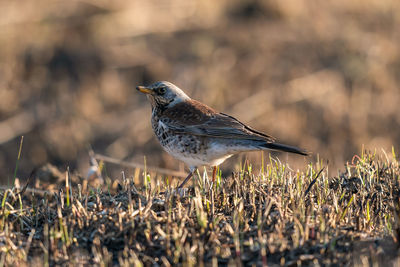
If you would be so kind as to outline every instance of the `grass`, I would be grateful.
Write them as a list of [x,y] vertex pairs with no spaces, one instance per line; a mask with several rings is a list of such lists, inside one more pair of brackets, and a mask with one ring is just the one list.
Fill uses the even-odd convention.
[[294,171],[276,159],[270,158],[268,163],[263,162],[261,170],[255,170],[248,161],[241,164],[239,170],[225,177],[218,170],[216,184],[211,184],[211,179],[206,172],[199,172],[186,193],[175,192],[171,184],[171,178],[156,181],[146,171],[142,175],[143,186],[133,183],[134,177],[125,173],[113,184],[109,183],[103,188],[85,188],[72,182],[69,170],[57,193],[26,191],[21,194],[18,188],[1,192],[0,196],[3,201],[0,216],[0,265],[23,265],[40,264],[46,266],[58,264],[135,265],[139,266],[160,265],[170,266],[175,265],[199,266],[210,265],[285,265],[377,265],[398,264],[400,193],[399,187],[400,169],[395,153],[391,156],[363,152],[346,165],[344,171],[332,176],[322,161],[304,167],[303,171]]

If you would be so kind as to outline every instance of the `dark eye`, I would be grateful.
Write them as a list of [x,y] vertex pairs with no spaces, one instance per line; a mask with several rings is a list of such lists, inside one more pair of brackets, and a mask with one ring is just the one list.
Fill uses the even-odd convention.
[[158,89],[158,93],[162,95],[163,94],[166,92],[166,88],[165,87],[161,87]]

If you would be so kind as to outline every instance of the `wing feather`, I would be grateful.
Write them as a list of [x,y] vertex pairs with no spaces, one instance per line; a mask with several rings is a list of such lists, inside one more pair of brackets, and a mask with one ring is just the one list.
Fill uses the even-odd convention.
[[168,125],[169,129],[174,131],[177,133],[182,133],[219,138],[224,138],[228,139],[230,138],[254,140],[272,142],[276,140],[270,136],[255,130],[247,126],[232,116],[222,113],[217,113],[207,106],[196,101],[195,103],[189,106],[189,104],[180,105],[175,107],[161,116],[160,120],[167,125]]

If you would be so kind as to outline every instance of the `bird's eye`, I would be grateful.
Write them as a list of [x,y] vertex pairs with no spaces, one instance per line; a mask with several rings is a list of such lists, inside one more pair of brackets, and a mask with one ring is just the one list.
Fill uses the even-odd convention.
[[165,87],[161,87],[158,89],[158,93],[160,94],[164,94],[166,92],[166,88]]

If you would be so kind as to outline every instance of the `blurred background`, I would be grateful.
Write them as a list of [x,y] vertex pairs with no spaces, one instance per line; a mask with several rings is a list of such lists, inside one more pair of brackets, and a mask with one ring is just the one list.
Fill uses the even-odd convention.
[[[153,135],[150,123],[150,106],[145,97],[135,91],[135,86],[167,79],[182,88],[192,97],[219,110],[237,117],[242,121],[277,138],[283,142],[305,148],[329,162],[330,171],[339,168],[355,154],[359,154],[362,148],[391,151],[392,145],[399,152],[400,136],[400,48],[400,2],[396,0],[333,0],[329,1],[303,0],[234,1],[230,0],[206,1],[169,0],[129,1],[118,0],[56,1],[52,0],[18,1],[2,0],[0,4],[0,122],[0,177],[3,184],[12,179],[21,136],[24,140],[18,175],[23,179],[36,167],[49,162],[64,171],[66,166],[85,175],[89,164],[88,149],[111,157],[141,163],[147,158],[147,164],[181,171],[185,166],[164,153]],[[253,152],[228,160],[222,167],[227,171],[232,170],[239,159],[248,158],[258,163],[262,153]],[[300,166],[310,159],[279,153],[280,161],[288,161],[291,166]],[[110,177],[120,177],[121,166],[106,166]]]

